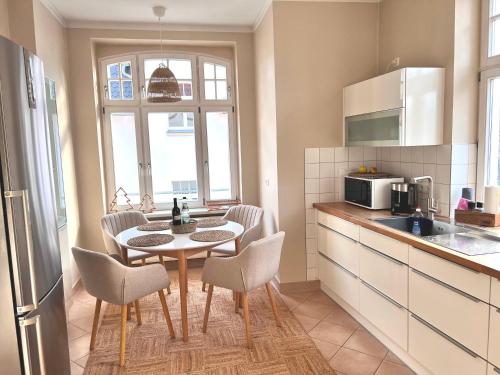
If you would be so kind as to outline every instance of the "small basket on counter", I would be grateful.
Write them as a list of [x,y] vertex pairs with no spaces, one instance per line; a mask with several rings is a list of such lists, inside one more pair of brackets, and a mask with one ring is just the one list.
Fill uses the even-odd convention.
[[191,233],[196,231],[198,222],[194,219],[190,219],[189,223],[186,223],[178,225],[174,225],[172,221],[169,222],[171,231],[175,234],[184,234]]

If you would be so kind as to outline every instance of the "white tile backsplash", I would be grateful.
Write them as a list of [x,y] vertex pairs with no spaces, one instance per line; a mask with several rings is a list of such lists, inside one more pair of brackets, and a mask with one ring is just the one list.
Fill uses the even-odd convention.
[[467,164],[463,165],[459,164],[453,164],[451,167],[451,184],[456,185],[460,184],[466,186],[468,183],[468,166]]
[[440,146],[436,146],[437,153],[436,160],[437,164],[451,164],[451,145],[438,145]]
[[436,167],[436,181],[434,182],[445,184],[450,184],[450,178],[451,170],[450,165],[443,165],[437,164]]
[[391,147],[390,150],[390,161],[395,162],[400,162],[401,160],[401,147]]
[[319,202],[319,194],[305,194],[305,208],[313,208],[313,203],[315,203]]
[[467,144],[458,144],[452,146],[452,164],[458,164],[465,165],[469,163],[469,156],[468,158],[469,150],[469,145]]
[[436,164],[423,164],[423,175],[427,175],[431,176],[435,181],[436,177]]
[[315,193],[319,193],[320,191],[320,184],[319,182],[320,180],[316,178],[308,178],[306,179],[305,180],[305,193],[308,194]]
[[319,151],[319,161],[322,163],[333,163],[335,160],[335,149],[333,148],[320,148]]
[[306,239],[316,239],[316,224],[308,223],[306,225]]
[[317,243],[316,239],[306,239],[306,252],[309,253],[317,253]]
[[377,159],[377,148],[375,147],[364,147],[363,150],[363,159],[365,162],[370,161],[376,161]]
[[305,164],[305,178],[319,178],[320,174],[320,168],[319,163],[314,163],[316,164]]
[[469,155],[469,163],[471,164],[475,164],[477,160],[477,144],[469,144],[468,157]]
[[316,219],[315,213],[315,209],[311,208],[307,208],[306,211],[306,223],[315,223]]
[[416,163],[422,163],[424,162],[424,158],[423,156],[424,152],[423,147],[418,146],[416,147],[410,147],[411,153],[411,162]]
[[335,165],[334,163],[320,163],[320,172],[319,177],[322,178],[329,178],[334,177]]
[[319,193],[334,193],[334,178],[321,178],[319,181]]
[[350,162],[361,162],[364,160],[363,157],[363,147],[349,147],[348,156],[349,163]]
[[435,191],[434,190],[435,198],[439,203],[443,203],[448,204],[450,200],[450,185],[436,183],[434,187]]
[[468,184],[476,184],[477,176],[477,165],[474,163],[468,165]]
[[412,160],[412,155],[411,148],[409,147],[402,147],[400,151],[401,158],[401,162],[408,163],[410,163]]
[[305,162],[306,164],[313,163],[319,163],[319,148],[306,148],[305,151]]
[[326,202],[330,202],[334,201],[334,194],[333,192],[331,193],[320,193],[320,195],[319,199],[321,203]]
[[339,163],[348,161],[348,148],[342,147],[335,147],[335,153],[334,151],[335,158],[335,162],[339,162]]
[[349,170],[349,166],[348,162],[343,162],[339,163],[335,163],[335,167],[334,165],[335,170],[334,177],[341,177],[345,176],[348,172]]

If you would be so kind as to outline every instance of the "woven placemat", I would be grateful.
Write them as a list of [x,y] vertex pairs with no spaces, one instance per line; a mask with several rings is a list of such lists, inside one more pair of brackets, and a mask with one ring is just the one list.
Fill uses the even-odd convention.
[[218,218],[206,218],[208,219],[204,219],[198,220],[198,227],[201,228],[206,228],[217,227],[225,225],[229,222],[228,221],[224,219]]
[[139,247],[143,247],[156,246],[166,244],[174,240],[175,237],[169,234],[152,233],[154,234],[143,235],[135,237],[128,240],[127,243],[130,246]]
[[151,223],[143,224],[138,226],[137,229],[140,231],[157,231],[168,230],[170,226],[168,222],[153,222]]
[[235,233],[231,231],[223,230],[210,230],[204,231],[196,232],[190,235],[190,239],[194,241],[203,242],[216,242],[230,239],[234,237]]

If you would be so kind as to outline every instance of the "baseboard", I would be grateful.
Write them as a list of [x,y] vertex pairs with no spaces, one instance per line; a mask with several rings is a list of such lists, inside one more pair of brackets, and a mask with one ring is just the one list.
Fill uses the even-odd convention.
[[314,280],[295,282],[284,283],[280,281],[276,276],[272,282],[276,289],[282,293],[303,292],[307,292],[320,290],[320,284],[319,280]]
[[418,362],[408,354],[408,352],[395,343],[386,335],[347,303],[333,291],[325,285],[321,283],[320,289],[349,313],[352,317],[381,342],[398,357],[410,368],[417,374],[422,375],[432,375]]

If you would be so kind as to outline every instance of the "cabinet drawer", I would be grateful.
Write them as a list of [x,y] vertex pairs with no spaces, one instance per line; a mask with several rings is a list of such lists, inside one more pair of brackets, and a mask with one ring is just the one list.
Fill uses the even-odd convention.
[[408,266],[401,262],[375,250],[361,245],[359,251],[359,274],[360,278],[397,302],[397,303],[406,307],[408,306]]
[[327,214],[321,211],[318,211],[317,219],[319,224],[321,224],[340,233],[357,241],[359,240],[359,226],[350,222],[332,215]]
[[410,267],[417,269],[427,274],[452,286],[484,301],[489,303],[490,285],[490,277],[475,271],[438,257],[410,246],[410,252],[409,263]]
[[499,375],[500,373],[500,368],[496,367],[491,364],[488,364],[488,370],[487,375]]
[[495,306],[500,308],[500,280],[496,278],[492,277],[491,278],[491,296],[490,303]]
[[426,322],[410,313],[409,324],[409,336],[408,353],[413,357],[431,372],[436,375],[485,375],[487,370],[487,363],[483,359],[462,346]]
[[500,368],[500,308],[492,306],[490,308],[490,317],[489,336],[488,357],[488,361],[490,362],[498,368]]
[[318,251],[350,271],[356,275],[359,273],[359,244],[352,239],[336,232],[319,224],[318,227]]
[[387,255],[400,261],[407,264],[408,262],[408,245],[387,236],[385,236],[365,228],[360,228],[360,242],[365,245]]
[[409,310],[479,355],[486,359],[487,351],[489,316],[489,306],[478,299],[456,289],[417,270],[411,269],[409,273]]
[[359,284],[357,276],[356,276],[320,253],[318,259],[318,274],[321,284],[324,285],[330,289],[356,310],[359,310]]
[[363,315],[399,346],[407,350],[408,320],[408,311],[402,306],[396,303],[374,288],[363,281],[360,282],[360,313]]

